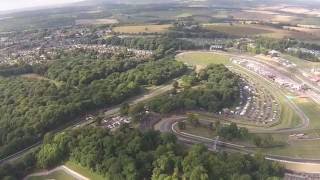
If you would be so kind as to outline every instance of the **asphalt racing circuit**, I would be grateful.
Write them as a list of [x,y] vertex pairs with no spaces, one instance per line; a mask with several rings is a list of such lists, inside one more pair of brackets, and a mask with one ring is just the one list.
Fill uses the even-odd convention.
[[[153,128],[162,132],[169,132],[175,134],[180,142],[186,145],[203,144],[208,147],[208,149],[212,151],[216,151],[215,144],[220,147],[218,149],[228,152],[234,152],[246,154],[253,154],[256,152],[245,146],[227,142],[208,138],[182,132],[176,129],[176,124],[180,121],[186,120],[187,116],[174,116],[167,118],[163,119],[158,123]],[[286,156],[277,156],[268,154],[264,158],[281,163],[285,165],[287,169],[292,170],[297,172],[310,173],[316,173],[316,174],[320,173],[320,159],[305,159],[297,158]]]
[[[317,143],[320,139],[319,135],[310,137],[306,134],[312,130],[320,128],[312,125],[315,118],[311,119],[310,115],[296,103],[297,99],[312,101],[316,106],[320,105],[320,87],[303,75],[293,66],[287,66],[256,57],[224,52],[217,52],[199,51],[197,52],[184,52],[178,55],[179,59],[183,61],[183,58],[190,53],[205,53],[214,55],[217,54],[229,57],[229,63],[225,64],[230,70],[238,74],[247,82],[247,86],[241,90],[240,94],[247,89],[249,89],[244,99],[237,109],[232,110],[228,115],[231,122],[236,122],[241,127],[244,123],[251,133],[259,133],[282,134],[288,138],[295,137],[293,141]],[[187,118],[184,114],[163,119],[153,128],[162,132],[170,132],[175,134],[182,143],[187,144],[196,144],[201,143],[207,146],[211,150],[215,150],[214,146],[218,146],[225,151],[232,151],[249,154],[253,154],[256,152],[254,148],[248,147],[242,144],[232,143],[200,136],[196,134],[192,134],[181,131],[176,126],[177,122],[186,120]],[[280,155],[272,153],[265,153],[267,159],[279,162],[283,164],[289,169],[309,173],[320,173],[320,158],[307,158],[298,156],[284,155]],[[286,117],[290,111],[295,116]],[[294,117],[299,121],[295,123],[291,122]],[[200,118],[200,123],[205,123],[206,120]],[[194,65],[198,62],[195,61]]]

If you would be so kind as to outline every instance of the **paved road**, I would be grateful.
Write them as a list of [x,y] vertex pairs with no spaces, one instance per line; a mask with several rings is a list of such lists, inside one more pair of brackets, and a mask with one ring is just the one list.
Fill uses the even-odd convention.
[[[285,128],[270,130],[262,130],[260,131],[271,132],[292,132],[304,130],[308,128],[310,123],[310,119],[290,98],[288,98],[282,90],[278,88],[278,92],[283,96],[286,98],[286,103],[291,109],[295,111],[295,112],[299,117],[302,121],[302,123],[298,126],[294,128]],[[252,75],[253,75],[266,81],[271,85],[273,84],[273,82],[266,78],[260,75],[250,71],[246,70],[244,71],[246,71]],[[239,71],[235,69],[230,69],[234,71]]]
[[320,104],[320,100],[319,102],[320,96],[320,87],[317,85],[316,85],[302,74],[302,72],[298,70],[300,69],[295,68],[295,72],[294,73],[288,70],[287,68],[273,64],[259,58],[241,54],[233,53],[221,52],[215,51],[214,53],[220,54],[222,55],[226,55],[231,57],[235,57],[247,59],[251,60],[256,61],[263,64],[273,68],[282,73],[282,74],[289,75],[289,79],[290,78],[295,81],[302,84],[306,84],[317,97],[314,96],[309,94],[311,99],[313,99],[316,103]]
[[[209,149],[213,151],[212,147],[215,140],[207,138],[186,133],[182,133],[175,130],[174,126],[177,122],[185,120],[187,118],[182,115],[180,116],[172,116],[168,118],[163,119],[157,123],[153,128],[162,132],[170,132],[176,135],[179,141],[187,145],[202,144],[206,145]],[[292,170],[304,172],[309,173],[320,173],[320,159],[313,159],[295,158],[283,156],[266,155],[266,159],[279,162],[286,165],[286,167],[291,168]],[[254,154],[255,150],[249,147],[237,144],[225,142],[220,140],[217,145],[224,149],[224,150],[229,151],[237,152],[245,154]]]
[[[302,121],[302,123],[298,126],[294,128],[286,128],[267,130],[261,130],[267,133],[278,132],[293,132],[305,130],[309,127],[310,121],[309,117],[294,103],[291,99],[287,98],[285,94],[282,90],[278,88],[278,92],[283,96],[286,97],[286,104],[297,114]],[[234,58],[241,58],[250,60],[254,61],[263,62],[263,61],[257,58],[239,54],[235,54],[231,53],[216,51],[187,51],[180,54],[185,54],[189,53],[200,52],[216,54],[224,55],[230,57],[231,59]],[[228,67],[231,71],[241,72],[239,73],[242,74],[245,72],[245,74],[249,74],[256,77],[264,80],[268,82],[270,85],[274,86],[274,82],[273,82],[266,78],[254,72],[248,70],[240,66],[234,65],[236,64],[230,64],[232,65]],[[282,72],[281,74],[283,74],[283,67],[280,71],[277,67],[272,66],[272,68]],[[269,64],[263,63],[264,65],[269,66],[271,65]],[[291,72],[287,71],[286,74],[290,73]],[[237,67],[238,68],[233,68],[233,67]]]

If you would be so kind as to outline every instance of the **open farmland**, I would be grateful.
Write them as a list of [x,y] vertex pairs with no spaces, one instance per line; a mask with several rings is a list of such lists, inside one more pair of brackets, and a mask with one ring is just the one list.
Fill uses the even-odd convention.
[[219,32],[223,32],[231,35],[240,36],[249,36],[265,34],[272,33],[272,31],[266,28],[264,28],[254,25],[250,25],[232,24],[232,25],[224,23],[218,23],[214,24],[204,24],[204,26],[206,29],[219,31]]
[[147,33],[163,33],[167,31],[171,26],[171,25],[166,24],[164,25],[140,25],[126,26],[122,26],[116,27],[112,30],[115,32],[120,33],[130,34]]
[[239,36],[245,36],[249,37],[256,36],[262,36],[274,38],[279,39],[288,37],[308,41],[316,41],[320,38],[319,34],[317,30],[307,31],[306,30],[300,31],[296,29],[295,30],[283,29],[279,29],[268,26],[252,24],[232,24],[220,23],[216,23],[214,24],[205,24],[203,25],[206,29],[213,30],[226,33],[230,35]]
[[310,34],[314,36],[316,38],[320,38],[320,30],[319,28],[305,27],[284,27],[287,28],[290,30],[297,32],[305,33],[306,34]]
[[265,19],[269,19],[273,22],[279,22],[288,23],[296,18],[295,16],[291,16],[277,13],[272,11],[267,11],[249,10],[245,10],[243,11],[239,11],[231,13],[232,16],[236,18],[234,19],[241,20],[249,20],[260,21],[264,21]]
[[117,24],[118,22],[118,20],[116,19],[111,19],[107,18],[105,19],[80,19],[76,20],[76,25],[92,25],[107,24]]

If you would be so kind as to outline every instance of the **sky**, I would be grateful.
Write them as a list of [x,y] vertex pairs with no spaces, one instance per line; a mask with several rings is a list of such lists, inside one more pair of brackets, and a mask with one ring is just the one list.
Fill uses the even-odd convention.
[[77,2],[83,0],[0,0],[0,11],[15,10],[19,9],[28,8],[39,7],[44,6],[59,5],[69,3]]
[[[26,8],[40,7],[43,6],[59,5],[69,3],[79,2],[80,1],[85,1],[83,0],[0,0],[0,11],[15,10]],[[301,0],[299,1],[305,2],[309,2],[311,1],[316,2],[320,2],[320,0]],[[114,0],[116,1],[118,0]]]

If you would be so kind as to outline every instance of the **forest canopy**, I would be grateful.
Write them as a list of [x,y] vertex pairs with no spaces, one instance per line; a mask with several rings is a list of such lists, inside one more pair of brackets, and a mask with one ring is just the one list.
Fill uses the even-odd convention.
[[[19,150],[37,141],[47,132],[55,129],[72,120],[81,114],[97,108],[119,104],[128,98],[136,95],[140,93],[144,86],[158,85],[183,74],[187,70],[186,66],[179,62],[169,59],[163,59],[161,60],[137,63],[120,61],[111,65],[109,62],[91,61],[70,62],[60,61],[61,65],[53,64],[48,68],[47,77],[52,79],[35,80],[18,77],[0,78],[0,91],[2,92],[0,96],[0,157],[3,157]],[[63,73],[59,72],[62,65],[67,70]],[[86,64],[85,66],[79,66],[79,63]],[[78,86],[78,85],[87,84],[84,86]],[[78,71],[73,71],[74,67]]]
[[[154,180],[167,179],[172,179],[209,180],[218,178],[227,180],[238,179],[250,179],[254,180],[265,179],[279,179],[283,176],[284,168],[277,163],[266,160],[263,156],[259,155],[254,156],[238,154],[215,153],[208,151],[204,145],[196,145],[188,149],[177,143],[176,137],[171,134],[164,134],[154,131],[148,131],[143,133],[138,130],[123,127],[114,133],[109,132],[100,128],[86,127],[48,137],[38,153],[34,155],[34,166],[45,168],[51,167],[66,161],[71,161],[89,169],[98,174],[110,180],[131,180],[150,179]],[[6,175],[17,176],[14,171],[20,166],[0,168],[0,178]]]
[[[151,110],[161,113],[167,113],[178,110],[188,110],[203,109],[207,110],[211,112],[217,112],[224,108],[229,107],[233,105],[238,102],[239,94],[239,87],[238,85],[239,81],[239,77],[230,71],[223,65],[209,65],[208,67],[202,70],[197,74],[193,74],[186,78],[182,78],[187,82],[187,89],[181,91],[183,92],[171,94],[153,99],[148,104]],[[188,87],[190,86],[195,86],[192,88]]]

